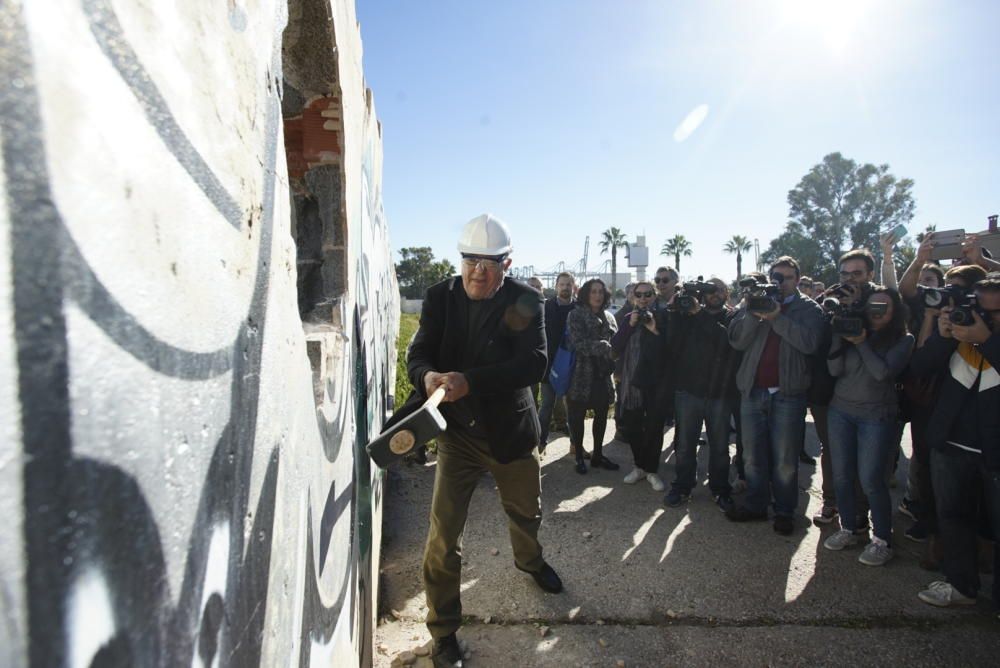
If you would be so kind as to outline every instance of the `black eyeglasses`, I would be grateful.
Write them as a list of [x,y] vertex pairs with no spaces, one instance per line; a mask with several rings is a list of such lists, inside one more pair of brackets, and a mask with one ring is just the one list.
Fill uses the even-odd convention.
[[656,284],[665,283],[673,282],[676,279],[674,279],[670,277],[660,278],[662,277],[657,277],[653,279]]
[[650,291],[646,292],[646,291],[641,292],[637,291],[633,293],[634,297],[639,298],[649,298],[653,297],[654,292]]

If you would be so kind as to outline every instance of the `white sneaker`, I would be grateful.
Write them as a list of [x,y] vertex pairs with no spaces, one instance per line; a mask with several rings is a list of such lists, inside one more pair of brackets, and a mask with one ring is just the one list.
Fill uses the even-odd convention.
[[867,545],[857,560],[861,563],[870,566],[881,566],[893,558],[893,551],[885,541],[874,536],[868,545]]
[[824,548],[834,551],[839,551],[851,546],[858,544],[861,539],[850,530],[840,529],[825,540],[823,544]]
[[638,468],[633,468],[633,470],[625,476],[624,481],[627,484],[634,484],[643,478],[646,474],[642,469]]
[[664,482],[662,480],[659,476],[653,473],[649,473],[651,474],[647,474],[646,478],[649,483],[654,491],[658,492],[662,492],[665,488]]
[[927,590],[922,591],[918,593],[918,598],[923,602],[940,607],[946,607],[962,605],[976,605],[976,599],[966,596],[962,594],[948,583],[943,581],[935,581],[930,584]]

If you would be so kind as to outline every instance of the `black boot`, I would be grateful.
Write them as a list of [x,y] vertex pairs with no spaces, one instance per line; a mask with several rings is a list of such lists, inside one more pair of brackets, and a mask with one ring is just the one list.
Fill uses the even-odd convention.
[[619,470],[620,466],[619,465],[603,455],[602,448],[595,448],[591,460],[591,468],[595,470],[599,468],[612,471]]
[[575,461],[575,471],[579,474],[587,474],[587,466],[583,457],[582,452],[583,449],[582,446],[577,449]]
[[462,665],[463,661],[462,653],[455,634],[453,634],[435,640],[433,646],[431,658],[435,668],[452,668]]

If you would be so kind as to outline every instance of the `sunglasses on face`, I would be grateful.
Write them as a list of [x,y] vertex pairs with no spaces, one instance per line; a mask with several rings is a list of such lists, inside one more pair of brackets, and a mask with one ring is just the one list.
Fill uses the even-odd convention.
[[656,277],[655,279],[654,277],[654,282],[658,284],[665,283],[669,283],[674,281],[674,279],[670,277]]
[[462,260],[462,266],[473,271],[481,269],[485,271],[497,271],[501,265],[501,260],[491,258],[473,257],[464,257]]
[[633,293],[636,298],[649,298],[653,297],[653,292],[649,291],[637,291]]

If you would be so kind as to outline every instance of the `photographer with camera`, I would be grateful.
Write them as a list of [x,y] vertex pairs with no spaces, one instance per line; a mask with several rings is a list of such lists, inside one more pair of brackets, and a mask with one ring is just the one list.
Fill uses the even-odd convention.
[[617,409],[620,430],[629,444],[634,457],[634,468],[623,480],[628,484],[634,484],[645,478],[654,491],[663,491],[664,485],[658,474],[663,438],[663,425],[666,412],[666,393],[671,381],[666,372],[666,337],[668,329],[668,313],[664,310],[655,311],[651,308],[656,292],[650,282],[637,282],[633,292],[634,310],[619,321],[619,329],[612,339],[612,349],[620,361],[620,379]]
[[667,506],[676,507],[688,501],[696,483],[697,447],[704,423],[709,451],[709,486],[718,506],[724,511],[732,506],[729,478],[729,437],[730,417],[736,397],[735,374],[741,357],[729,344],[727,328],[734,312],[727,307],[728,289],[724,281],[714,278],[704,283],[699,276],[698,281],[683,284],[681,293],[674,297],[667,344],[671,363],[676,372],[675,405],[677,440],[675,449],[676,475],[664,502]]
[[[913,357],[910,368],[918,375],[941,374],[942,381],[927,429],[927,442],[931,447],[930,466],[937,507],[936,512],[943,549],[943,571],[947,580],[934,582],[918,595],[923,602],[937,606],[974,605],[980,584],[977,559],[977,528],[981,502],[984,506],[995,535],[1000,535],[1000,364],[1000,273],[993,272],[975,285],[973,298],[960,306],[945,306],[941,310],[937,329]],[[994,577],[993,602],[1000,608],[1000,577]],[[994,551],[993,573],[1000,573],[1000,551]]]
[[837,501],[841,516],[841,529],[824,541],[824,547],[831,550],[840,550],[859,542],[856,508],[855,479],[859,480],[872,512],[873,538],[858,559],[865,565],[880,566],[892,558],[891,537],[891,503],[886,474],[892,450],[896,443],[898,397],[895,386],[896,377],[907,365],[915,338],[906,331],[906,312],[898,293],[894,290],[879,287],[871,291],[863,305],[862,327],[859,332],[834,324],[834,337],[828,360],[829,371],[837,379],[828,414],[828,428]]
[[[912,450],[906,493],[899,506],[900,511],[915,521],[906,531],[905,536],[910,540],[927,543],[926,554],[921,564],[929,568],[936,568],[942,558],[937,529],[934,493],[930,472],[930,450],[926,438],[926,431],[940,378],[931,374],[917,375],[908,371],[902,376],[903,396],[903,409],[910,419]],[[986,277],[986,271],[976,265],[961,265],[950,268],[944,276],[942,286],[918,285],[914,302],[920,313],[916,347],[921,348],[937,328],[942,307],[966,302],[974,284]]]
[[797,261],[784,255],[776,260],[769,270],[772,285],[743,286],[749,291],[728,326],[729,340],[734,348],[744,353],[735,380],[741,395],[741,417],[745,467],[748,489],[743,505],[730,508],[725,514],[732,521],[767,520],[767,508],[773,495],[775,512],[774,531],[787,536],[794,530],[794,519],[798,498],[798,455],[805,426],[806,394],[811,382],[810,355],[816,351],[826,325],[822,310],[814,301],[801,295],[797,288],[800,271]]

